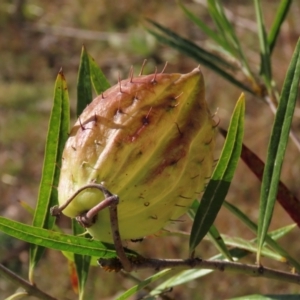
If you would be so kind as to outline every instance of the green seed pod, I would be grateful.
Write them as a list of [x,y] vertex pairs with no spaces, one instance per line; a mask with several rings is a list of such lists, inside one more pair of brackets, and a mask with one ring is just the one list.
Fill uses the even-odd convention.
[[[112,87],[96,98],[85,109],[72,129],[64,150],[58,193],[61,205],[80,188],[92,182],[101,183],[111,192],[119,196],[118,212],[120,232],[122,239],[136,239],[160,231],[170,220],[175,220],[187,211],[192,202],[199,197],[204,188],[206,178],[211,175],[213,162],[214,136],[215,124],[210,114],[205,100],[203,76],[198,67],[188,74],[154,74],[129,78]],[[100,190],[89,188],[77,195],[63,213],[72,218],[90,209],[101,201],[104,197]],[[87,229],[94,238],[106,242],[112,242],[108,208],[98,213],[95,224]]]

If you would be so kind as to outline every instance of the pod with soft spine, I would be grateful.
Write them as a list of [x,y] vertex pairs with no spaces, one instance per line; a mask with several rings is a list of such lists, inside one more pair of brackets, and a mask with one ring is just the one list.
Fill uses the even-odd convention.
[[[143,75],[123,80],[94,99],[81,114],[71,131],[64,150],[58,191],[59,203],[62,204],[84,185],[94,182],[101,183],[111,192],[119,196],[118,217],[121,239],[136,239],[156,233],[171,221],[177,219],[186,212],[193,201],[199,197],[204,188],[207,178],[211,175],[213,162],[214,138],[215,123],[209,111],[205,99],[204,82],[201,70],[197,68],[187,74],[159,74]],[[73,218],[83,213],[102,201],[104,196],[99,190],[90,188],[80,192],[62,213]],[[112,237],[108,209],[104,209],[98,213],[95,223],[86,230],[95,238],[105,242],[112,242]]]

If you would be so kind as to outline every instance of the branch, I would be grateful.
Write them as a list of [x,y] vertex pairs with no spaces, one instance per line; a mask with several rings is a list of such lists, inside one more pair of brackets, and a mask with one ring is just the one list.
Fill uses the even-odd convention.
[[[152,269],[156,271],[164,269],[174,268],[191,269],[205,269],[218,270],[222,272],[226,271],[234,273],[243,274],[253,277],[260,277],[278,280],[296,284],[300,285],[300,275],[295,273],[280,271],[262,266],[238,263],[239,262],[232,262],[220,260],[203,260],[199,258],[192,258],[183,260],[179,259],[150,259],[142,257],[128,257],[132,264],[134,270],[147,269]],[[117,258],[112,259],[99,259],[98,261],[101,267],[105,268],[107,270],[114,270],[119,268],[120,262]]]
[[5,265],[0,264],[0,274],[7,279],[17,285],[23,288],[28,294],[44,300],[58,300],[47,294],[39,289],[34,285],[33,285],[16,274],[4,266]]

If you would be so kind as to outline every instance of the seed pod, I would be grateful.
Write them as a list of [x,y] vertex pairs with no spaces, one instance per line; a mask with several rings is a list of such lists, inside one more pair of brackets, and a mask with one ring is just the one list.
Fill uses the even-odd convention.
[[[96,98],[85,109],[72,129],[64,150],[58,192],[61,205],[80,188],[92,182],[102,183],[109,191],[119,196],[120,202],[118,206],[119,224],[122,239],[136,239],[157,232],[171,220],[175,220],[187,211],[192,202],[199,197],[204,188],[205,181],[211,174],[213,162],[214,136],[215,124],[210,114],[205,100],[203,76],[198,67],[188,74],[152,74],[127,79],[112,87]],[[72,218],[90,209],[103,199],[102,193],[95,189],[86,189],[76,197],[63,213]],[[112,242],[108,209],[105,209],[98,213],[96,223],[87,229],[93,237],[105,242]]]

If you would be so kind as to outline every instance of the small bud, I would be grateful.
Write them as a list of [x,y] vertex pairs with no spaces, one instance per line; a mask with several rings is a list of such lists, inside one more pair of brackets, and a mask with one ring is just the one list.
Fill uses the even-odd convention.
[[[211,175],[213,162],[214,136],[215,124],[209,112],[205,99],[203,77],[198,67],[188,74],[154,74],[136,77],[121,81],[96,98],[83,112],[72,129],[64,150],[58,191],[60,204],[64,203],[80,188],[89,183],[102,183],[110,192],[119,196],[118,212],[120,232],[122,239],[136,239],[157,232],[170,221],[176,219],[186,212],[193,201],[198,198],[204,187],[206,179]],[[86,189],[77,196],[62,213],[72,218],[90,209],[104,199],[102,192],[96,189]],[[108,208],[98,213],[95,224],[87,229],[93,237],[105,242],[112,242]]]

